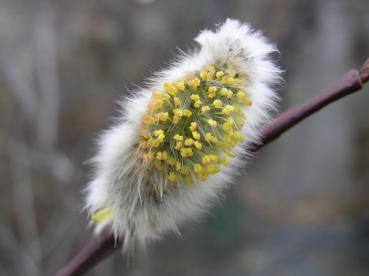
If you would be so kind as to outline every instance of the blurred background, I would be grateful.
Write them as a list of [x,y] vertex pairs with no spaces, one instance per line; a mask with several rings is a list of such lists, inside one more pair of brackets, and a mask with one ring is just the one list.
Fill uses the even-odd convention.
[[[296,0],[209,1],[158,0],[114,1],[0,0],[0,275],[51,275],[78,251],[92,235],[85,214],[81,213],[82,191],[91,174],[91,168],[84,162],[94,155],[94,143],[99,132],[110,125],[112,117],[118,115],[116,101],[166,63],[180,48],[185,50],[193,46],[193,39],[202,28],[211,27],[229,17],[247,21],[264,32],[276,44],[282,53],[278,61],[285,70],[286,85],[280,90],[284,108],[299,103],[313,96],[352,67],[358,68],[369,55],[369,6],[367,0]],[[364,91],[336,103],[310,118],[258,153],[247,172],[229,192],[226,200],[215,208],[203,222],[182,227],[182,236],[168,235],[164,241],[154,244],[145,252],[139,252],[128,264],[119,253],[106,260],[87,275],[195,275],[369,275],[369,87]]]

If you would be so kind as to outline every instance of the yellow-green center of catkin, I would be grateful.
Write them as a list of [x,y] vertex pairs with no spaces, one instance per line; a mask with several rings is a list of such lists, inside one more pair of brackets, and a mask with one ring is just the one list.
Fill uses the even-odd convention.
[[192,184],[194,179],[205,181],[209,175],[220,172],[229,163],[229,159],[235,156],[232,150],[236,145],[244,140],[241,130],[245,120],[243,106],[251,106],[251,100],[247,92],[242,90],[247,78],[241,73],[228,65],[220,66],[209,65],[208,67],[173,83],[164,83],[162,90],[153,91],[148,110],[143,118],[140,132],[139,149],[142,159],[140,159],[148,176],[152,171],[162,174],[167,183],[178,184],[183,183]]

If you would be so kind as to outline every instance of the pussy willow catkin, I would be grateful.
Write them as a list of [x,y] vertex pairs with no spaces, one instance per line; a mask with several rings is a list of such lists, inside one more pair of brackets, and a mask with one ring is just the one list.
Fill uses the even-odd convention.
[[97,156],[93,160],[95,167],[95,174],[87,189],[86,207],[98,232],[107,225],[111,226],[116,237],[124,239],[124,250],[130,250],[137,242],[144,244],[150,240],[159,238],[164,232],[177,231],[179,225],[198,218],[208,210],[211,203],[220,197],[244,165],[246,157],[250,155],[246,148],[252,143],[257,143],[263,125],[270,120],[271,114],[275,109],[278,98],[272,88],[280,79],[280,71],[270,58],[270,54],[277,50],[260,33],[252,30],[248,25],[229,19],[215,31],[203,30],[195,40],[201,47],[190,53],[179,56],[170,68],[156,74],[150,81],[149,86],[138,91],[122,103],[122,114],[113,127],[100,137]]

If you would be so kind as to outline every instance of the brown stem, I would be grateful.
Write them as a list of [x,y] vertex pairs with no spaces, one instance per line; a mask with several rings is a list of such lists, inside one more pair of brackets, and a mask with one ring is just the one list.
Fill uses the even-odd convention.
[[[261,143],[257,144],[251,145],[251,150],[256,151],[265,145],[273,141],[286,131],[307,117],[313,114],[329,104],[361,89],[364,83],[368,82],[369,78],[369,57],[359,71],[352,69],[347,72],[344,76],[328,88],[316,96],[306,102],[288,109],[275,118],[270,125],[265,128],[262,136]],[[116,251],[121,247],[121,242],[116,242],[112,233],[107,231],[93,239],[68,263],[55,275],[60,276],[66,276],[81,275],[96,265],[101,261]]]
[[112,254],[120,248],[122,244],[118,241],[116,241],[113,235],[110,231],[106,230],[107,231],[102,232],[97,238],[91,239],[83,249],[66,265],[56,273],[56,276],[73,276],[82,275],[100,262]]

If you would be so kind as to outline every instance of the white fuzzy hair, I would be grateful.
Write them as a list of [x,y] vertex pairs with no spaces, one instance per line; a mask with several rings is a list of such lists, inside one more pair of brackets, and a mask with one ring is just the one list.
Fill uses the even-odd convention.
[[[251,156],[247,150],[248,146],[259,141],[261,131],[265,123],[269,122],[276,109],[278,97],[274,89],[280,80],[280,70],[272,61],[270,55],[278,50],[259,32],[254,30],[247,24],[241,24],[238,20],[228,19],[214,31],[208,30],[201,31],[195,40],[201,47],[188,54],[183,54],[172,63],[169,69],[161,71],[152,78],[149,87],[139,90],[122,104],[123,111],[121,116],[113,126],[102,134],[99,140],[97,156],[93,159],[94,167],[94,176],[86,190],[87,194],[85,207],[90,215],[104,207],[110,207],[112,211],[112,220],[96,226],[97,233],[108,224],[111,225],[116,238],[123,239],[125,250],[133,248],[136,243],[144,245],[149,241],[160,238],[164,233],[171,231],[179,232],[178,226],[193,220],[199,219],[224,192],[245,164],[245,156]],[[170,190],[163,195],[160,202],[141,198],[142,180],[143,174],[137,171],[134,159],[142,117],[146,113],[152,90],[161,89],[164,82],[175,82],[196,71],[202,70],[206,65],[232,60],[247,76],[247,81],[243,89],[249,94],[253,104],[250,108],[245,109],[246,122],[242,129],[247,141],[233,149],[237,156],[231,160],[230,166],[218,173],[210,176],[206,181],[192,185],[183,185],[178,189]],[[156,181],[153,175],[152,181]]]

